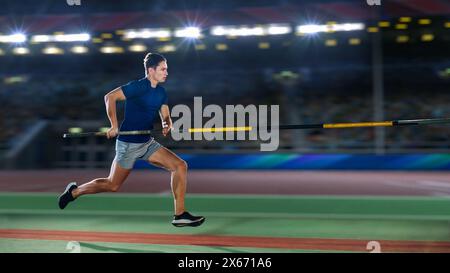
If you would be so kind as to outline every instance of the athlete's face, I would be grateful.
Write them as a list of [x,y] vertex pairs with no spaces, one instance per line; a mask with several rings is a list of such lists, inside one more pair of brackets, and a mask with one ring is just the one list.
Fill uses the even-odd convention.
[[165,61],[161,61],[163,62],[160,62],[156,68],[157,69],[150,68],[149,70],[150,76],[158,82],[163,83],[161,82],[165,82],[168,75],[168,69],[167,62]]

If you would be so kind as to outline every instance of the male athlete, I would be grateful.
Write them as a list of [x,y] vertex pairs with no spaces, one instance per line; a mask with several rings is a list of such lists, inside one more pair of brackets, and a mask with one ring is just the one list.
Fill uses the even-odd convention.
[[[175,213],[172,224],[177,227],[201,225],[206,219],[201,216],[194,216],[186,211],[184,202],[187,179],[187,166],[186,162],[154,140],[150,135],[120,135],[116,141],[116,155],[112,163],[110,173],[107,178],[98,178],[79,186],[74,182],[68,184],[64,192],[59,198],[59,208],[64,209],[69,202],[73,201],[82,195],[104,192],[117,192],[130,173],[136,160],[146,160],[153,165],[164,168],[171,172],[171,187],[173,192]],[[172,126],[166,91],[159,83],[165,82],[168,75],[168,68],[166,59],[162,55],[155,53],[148,53],[144,60],[144,64],[146,77],[117,88],[105,95],[105,102],[107,114],[112,127],[107,131],[107,138],[115,138],[119,133],[116,111],[116,102],[126,100],[124,119],[120,127],[120,131],[149,130],[153,129],[153,122],[159,112],[163,127],[163,135],[167,136]]]

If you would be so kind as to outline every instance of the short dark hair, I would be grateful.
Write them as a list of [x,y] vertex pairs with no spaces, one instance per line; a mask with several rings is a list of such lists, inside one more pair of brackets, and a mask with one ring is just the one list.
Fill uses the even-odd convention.
[[144,59],[144,67],[147,74],[148,68],[152,68],[155,69],[161,61],[166,61],[166,58],[160,54],[156,53],[147,53]]

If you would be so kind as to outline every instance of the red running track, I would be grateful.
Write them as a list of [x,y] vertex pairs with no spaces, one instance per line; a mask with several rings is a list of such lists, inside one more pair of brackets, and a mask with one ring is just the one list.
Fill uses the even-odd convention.
[[[293,238],[275,237],[223,236],[162,234],[111,232],[64,231],[58,230],[36,230],[14,229],[0,229],[0,238],[47,240],[79,241],[88,242],[102,242],[123,243],[146,244],[183,245],[206,246],[237,247],[266,248],[333,251],[348,251],[367,252],[368,240],[344,239]],[[429,252],[442,253],[450,253],[450,242],[416,241],[378,240],[383,252],[409,252],[425,253]]]
[[[446,172],[391,172],[355,171],[222,171],[206,171],[190,170],[188,174],[188,193],[237,194],[282,194],[305,195],[394,195],[417,196],[443,196],[450,195],[450,174]],[[69,169],[71,170],[13,171],[0,171],[0,191],[19,192],[61,192],[69,181],[76,181],[80,184],[89,181],[94,178],[108,176],[108,170]],[[154,170],[140,170],[132,172],[120,191],[127,193],[164,193],[170,191],[170,174],[164,171]]]

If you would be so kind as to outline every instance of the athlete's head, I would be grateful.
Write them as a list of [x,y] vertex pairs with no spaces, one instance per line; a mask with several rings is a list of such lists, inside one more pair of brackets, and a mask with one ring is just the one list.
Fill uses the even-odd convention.
[[155,53],[149,53],[145,56],[144,61],[144,65],[146,73],[146,76],[151,76],[149,77],[159,82],[165,82],[166,79],[168,75],[168,71],[167,60],[161,54]]

